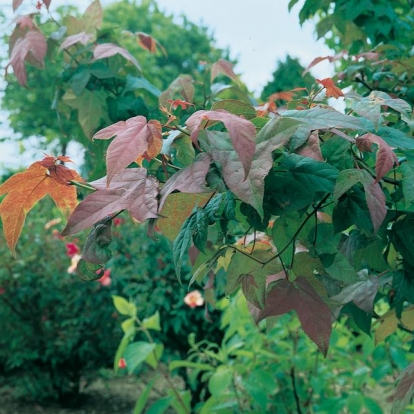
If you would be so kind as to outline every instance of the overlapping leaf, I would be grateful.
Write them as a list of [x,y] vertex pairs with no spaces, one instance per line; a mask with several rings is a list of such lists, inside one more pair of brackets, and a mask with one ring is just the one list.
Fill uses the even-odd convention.
[[[23,172],[16,174],[0,185],[0,195],[7,194],[0,206],[0,215],[2,219],[4,232],[10,250],[15,254],[15,248],[23,227],[26,216],[36,203],[47,195],[51,197],[59,209],[67,215],[74,210],[77,204],[76,188],[67,184],[69,180],[82,180],[80,176],[74,171],[62,165],[57,164],[58,159],[54,158],[53,168],[48,169],[40,162],[36,162]],[[49,165],[51,160],[47,160],[44,164]]]
[[153,177],[147,175],[147,170],[143,168],[129,168],[121,171],[114,176],[109,187],[106,186],[107,180],[105,177],[89,184],[98,189],[94,193],[90,194],[79,204],[70,217],[62,235],[68,235],[76,233],[93,225],[99,221],[124,209],[129,211],[130,215],[138,221],[142,222],[150,218],[158,218],[158,201],[157,203],[158,187],[158,181]]
[[259,313],[259,321],[271,316],[275,316],[282,315],[292,310],[296,311],[304,331],[309,337],[318,347],[325,357],[328,350],[330,337],[332,330],[331,313],[329,308],[317,293],[309,282],[304,277],[299,276],[293,283],[285,279],[278,280],[271,288],[266,297],[266,301],[265,308]]
[[202,111],[204,110],[195,112],[187,121],[186,124],[191,132],[191,137],[194,143],[198,146],[198,137],[200,129],[203,129],[207,126],[209,121],[218,122],[222,122],[228,131],[233,146],[243,167],[245,175],[244,178],[248,176],[253,158],[255,153],[256,142],[256,131],[255,127],[250,121],[223,110],[211,111]]
[[114,136],[117,136],[111,143],[108,148],[106,157],[108,186],[114,176],[133,162],[139,157],[147,155],[151,158],[153,158],[160,153],[162,146],[162,137],[161,126],[159,122],[151,119],[148,123],[144,116],[137,116],[124,121],[120,121],[97,132],[93,137],[95,139],[108,139]]
[[206,185],[206,176],[210,166],[211,158],[205,153],[200,153],[193,162],[187,167],[174,174],[165,184],[160,192],[160,211],[161,211],[168,195],[175,190],[185,193],[204,193],[212,191]]
[[138,70],[142,70],[137,60],[125,49],[115,44],[111,43],[103,43],[97,45],[94,50],[93,55],[94,60],[97,60],[107,58],[119,54],[132,63],[136,66]]
[[174,100],[178,96],[182,97],[186,102],[192,103],[194,98],[194,91],[193,78],[189,75],[180,75],[173,81],[165,91],[160,94],[159,99],[159,103],[161,106],[165,106],[168,100]]

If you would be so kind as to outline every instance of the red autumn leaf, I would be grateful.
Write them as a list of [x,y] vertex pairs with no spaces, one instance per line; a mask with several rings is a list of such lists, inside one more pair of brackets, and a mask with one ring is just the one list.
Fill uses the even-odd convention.
[[27,78],[24,62],[28,60],[30,57],[33,58],[43,67],[44,62],[43,62],[47,49],[47,45],[46,40],[42,33],[36,30],[31,30],[26,33],[24,37],[19,38],[15,43],[11,52],[10,63],[18,80],[21,85],[26,86]]
[[[272,94],[268,97],[268,101],[284,100],[288,101],[292,100],[294,91],[286,91],[284,92],[277,92]],[[306,91],[306,88],[305,89]]]
[[336,86],[331,78],[326,78],[321,80],[317,79],[316,78],[317,83],[321,84],[326,90],[326,97],[333,97],[337,99],[344,96],[344,95],[341,89]]
[[344,51],[343,51],[338,54],[334,56],[330,56],[320,57],[315,58],[308,66],[305,70],[302,75],[304,75],[313,67],[319,63],[325,60],[327,60],[331,63],[341,58],[348,52]]
[[44,167],[41,161],[34,163],[26,170],[11,177],[0,186],[0,195],[7,194],[0,206],[0,213],[3,223],[5,238],[10,249],[15,255],[15,247],[22,230],[26,216],[36,203],[47,195],[51,197],[59,209],[67,215],[74,210],[77,204],[76,188],[72,186],[68,185],[67,181],[72,180],[82,181],[81,177],[74,171],[62,165],[55,165],[50,169]]
[[358,137],[355,139],[355,143],[359,151],[364,152],[371,152],[372,150],[372,141],[366,137]]
[[157,46],[161,50],[165,57],[167,54],[165,48],[155,39],[151,36],[143,32],[138,32],[134,34],[137,36],[138,40],[138,44],[143,48],[151,53],[155,54],[157,51]]
[[389,145],[380,137],[372,133],[368,133],[363,135],[358,139],[365,139],[369,141],[378,145],[379,149],[377,152],[376,161],[376,176],[375,183],[379,182],[389,171],[393,168],[394,164],[398,164],[398,159],[397,157]]
[[117,174],[141,156],[147,154],[152,157],[157,155],[161,149],[162,145],[162,134],[160,122],[151,119],[147,124],[146,118],[142,116],[137,116],[124,121],[120,121],[105,128],[97,132],[93,137],[95,139],[108,139],[117,136],[109,145],[106,156],[108,185],[116,174]]
[[160,192],[160,196],[159,211],[161,211],[168,195],[175,190],[185,193],[201,193],[210,192],[211,190],[206,187],[206,178],[210,165],[211,158],[205,153],[201,153],[196,158],[192,164],[176,173],[166,182]]
[[314,159],[318,161],[324,161],[321,151],[319,137],[317,131],[314,131],[309,137],[305,145],[302,146],[297,149],[296,152],[299,155]]
[[239,80],[236,74],[234,73],[233,68],[233,64],[230,62],[223,59],[220,59],[214,63],[211,68],[211,82],[213,82],[216,77],[221,74],[222,74],[235,81],[236,82],[240,81]]
[[132,217],[141,222],[149,218],[157,218],[158,202],[157,203],[158,187],[158,181],[153,177],[147,175],[147,170],[143,168],[130,168],[121,171],[113,177],[109,189],[106,184],[108,178],[104,177],[90,184],[98,190],[90,194],[78,205],[73,213],[70,217],[66,226],[62,233],[63,236],[73,234],[92,226],[99,221],[109,216],[122,210],[128,210]]
[[67,37],[62,43],[59,49],[60,50],[66,49],[73,45],[77,43],[80,43],[84,45],[92,41],[94,36],[90,33],[82,32]]
[[168,99],[166,102],[170,104],[171,104],[171,108],[175,110],[176,109],[180,106],[183,110],[187,109],[188,106],[192,106],[195,107],[195,105],[189,102],[184,101],[179,99],[175,100]]
[[96,60],[107,58],[119,54],[132,63],[136,66],[138,70],[142,70],[137,60],[125,49],[115,44],[111,43],[103,43],[97,45],[94,50],[93,55],[93,59]]
[[228,112],[224,110],[210,111],[201,110],[194,113],[186,122],[186,124],[191,132],[191,138],[195,145],[198,145],[198,136],[200,129],[206,128],[206,120],[211,121],[222,122],[228,131],[234,148],[244,169],[244,179],[248,176],[250,170],[256,147],[255,141],[256,137],[256,128],[250,121]]
[[296,311],[304,331],[309,337],[318,347],[325,357],[328,350],[330,337],[332,330],[331,313],[329,308],[305,277],[300,276],[292,283],[286,279],[282,279],[274,283],[267,295],[265,307],[260,313],[259,317],[259,321],[271,316],[275,316],[282,315],[292,310]]

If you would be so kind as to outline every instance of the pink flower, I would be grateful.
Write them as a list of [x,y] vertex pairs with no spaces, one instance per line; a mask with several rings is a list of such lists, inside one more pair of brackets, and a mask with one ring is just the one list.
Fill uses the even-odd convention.
[[124,358],[120,358],[118,362],[118,367],[122,369],[126,368],[127,364],[126,366],[126,360]]
[[71,258],[71,265],[67,270],[67,272],[71,274],[74,273],[75,273],[79,260],[81,259],[81,255],[79,254],[74,254]]
[[101,283],[102,286],[110,286],[111,284],[111,280],[110,276],[111,272],[111,269],[106,269],[103,274],[103,275],[99,280],[98,278],[97,282]]
[[190,308],[194,308],[198,306],[203,306],[204,302],[204,299],[201,294],[198,290],[194,290],[196,291],[189,292],[184,298],[184,303],[190,307]]
[[80,249],[77,245],[77,244],[73,242],[70,242],[66,244],[66,252],[67,256],[72,257],[75,255],[80,253]]

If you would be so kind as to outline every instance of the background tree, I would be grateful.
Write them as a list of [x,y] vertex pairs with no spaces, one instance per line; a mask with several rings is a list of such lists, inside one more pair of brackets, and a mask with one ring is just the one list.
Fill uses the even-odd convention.
[[300,63],[298,59],[287,55],[284,61],[279,60],[276,65],[276,69],[272,74],[272,78],[264,87],[261,93],[260,97],[262,101],[266,101],[271,95],[277,92],[286,92],[295,88],[304,87],[310,90],[314,84],[314,78],[308,73],[303,76],[305,69]]

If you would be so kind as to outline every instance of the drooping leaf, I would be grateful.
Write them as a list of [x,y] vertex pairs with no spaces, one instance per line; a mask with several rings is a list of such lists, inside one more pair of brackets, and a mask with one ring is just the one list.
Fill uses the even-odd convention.
[[296,151],[297,154],[302,156],[305,157],[311,158],[317,161],[324,161],[321,151],[320,146],[319,137],[317,131],[316,131],[310,135],[305,145],[299,147]]
[[266,297],[266,301],[265,308],[259,313],[259,321],[271,316],[275,316],[282,315],[292,310],[296,311],[304,331],[309,337],[318,347],[325,357],[328,350],[330,337],[332,330],[331,313],[329,308],[317,293],[309,282],[304,277],[300,276],[293,283],[285,279],[279,280],[273,284]]
[[408,366],[399,376],[397,379],[398,383],[396,387],[392,396],[393,404],[392,410],[391,414],[400,414],[407,405],[409,404],[413,397],[414,393],[414,363]]
[[62,43],[59,48],[59,50],[64,50],[77,43],[80,43],[84,45],[93,41],[94,37],[91,33],[81,32],[74,35],[68,36]]
[[80,95],[76,95],[72,90],[68,89],[63,96],[62,99],[66,104],[75,109],[77,109],[78,115],[77,113],[78,120],[86,137],[89,138],[94,134],[101,124],[102,122],[107,120],[107,114],[106,95],[103,90],[97,90],[91,91],[85,88]]
[[68,235],[76,233],[91,226],[106,217],[125,209],[128,210],[132,217],[141,222],[145,221],[146,219],[158,217],[158,204],[157,200],[158,190],[158,181],[153,177],[147,175],[147,170],[143,168],[130,168],[119,172],[118,174],[114,176],[109,187],[106,186],[107,178],[105,177],[90,184],[98,190],[90,194],[79,204],[70,217],[62,235]]
[[375,183],[379,182],[393,167],[396,162],[398,165],[398,158],[392,150],[390,146],[379,136],[371,133],[366,133],[359,138],[366,139],[378,145],[379,149],[377,153],[376,162],[376,176]]
[[187,119],[186,124],[191,132],[191,138],[196,145],[198,145],[198,137],[200,129],[204,129],[208,121],[222,122],[228,131],[233,146],[244,169],[245,175],[244,179],[248,176],[253,158],[255,153],[255,146],[256,130],[253,124],[247,120],[223,110],[217,111],[205,111],[201,110],[196,112]]
[[194,91],[193,78],[189,75],[179,75],[169,86],[166,91],[162,92],[159,98],[159,104],[162,106],[166,106],[167,100],[174,100],[177,95],[181,97],[187,102],[193,103],[194,97]]
[[94,224],[94,226],[88,236],[83,249],[81,258],[89,263],[104,265],[103,264],[110,260],[112,253],[109,247],[112,240],[111,228],[112,224],[112,217],[107,217]]
[[155,39],[151,36],[143,32],[138,32],[134,34],[138,37],[137,38],[138,44],[146,50],[154,54],[157,52],[157,47],[161,50],[165,57],[166,55],[167,57],[167,53],[164,47]]
[[223,59],[220,59],[214,63],[211,68],[211,70],[210,81],[213,82],[216,77],[221,74],[222,74],[235,81],[236,82],[238,82],[238,78],[236,74],[234,73],[233,68],[233,64],[230,62]]
[[256,145],[266,141],[271,144],[270,151],[272,151],[282,145],[285,145],[300,126],[305,125],[305,123],[299,120],[283,117],[275,116],[261,129],[257,136]]
[[96,60],[107,58],[119,54],[132,63],[136,66],[139,71],[141,71],[141,68],[137,60],[125,49],[115,44],[111,43],[101,43],[96,46],[93,52],[93,59]]
[[246,179],[245,176],[245,171],[233,147],[228,134],[222,132],[205,130],[203,136],[203,144],[213,160],[221,164],[223,178],[229,189],[241,200],[255,208],[261,217],[263,217],[263,209],[264,179],[267,175],[272,165],[272,156],[271,151],[272,145],[268,142],[264,142],[258,145],[252,162],[252,166]]
[[192,164],[176,173],[166,182],[160,192],[160,198],[159,209],[161,211],[168,195],[175,190],[185,193],[204,193],[212,191],[206,187],[206,178],[210,165],[211,160],[207,153],[200,153]]
[[24,36],[17,39],[11,51],[10,60],[10,64],[18,81],[22,86],[26,86],[27,82],[27,75],[24,62],[31,59],[38,63],[43,69],[45,55],[47,50],[47,43],[43,34],[37,30],[30,30],[26,32]]
[[24,0],[13,0],[12,7],[13,7],[13,11],[14,13],[19,6],[20,6],[23,1]]
[[414,202],[414,165],[410,160],[400,165],[400,167],[403,177],[402,182],[402,186],[405,203],[407,207]]
[[64,214],[68,215],[76,208],[77,202],[76,187],[67,184],[69,180],[82,181],[81,177],[75,171],[57,163],[58,159],[55,157],[55,164],[49,169],[42,165],[41,162],[35,162],[29,168],[22,172],[14,175],[0,185],[0,195],[7,194],[0,206],[0,216],[3,222],[3,229],[7,243],[11,251],[15,256],[15,247],[22,230],[26,216],[36,203],[47,195],[51,197],[57,206]]
[[373,306],[374,300],[378,290],[379,284],[379,280],[377,276],[373,276],[361,281],[345,287],[340,293],[330,298],[343,304],[353,301],[356,306],[368,313],[372,314],[373,310]]
[[97,132],[93,137],[95,139],[108,139],[114,136],[117,136],[111,143],[108,148],[106,157],[108,186],[114,177],[124,168],[125,168],[141,156],[147,155],[152,159],[160,152],[162,145],[162,137],[161,126],[159,122],[151,119],[148,123],[144,116],[137,116],[124,121],[120,121]]

